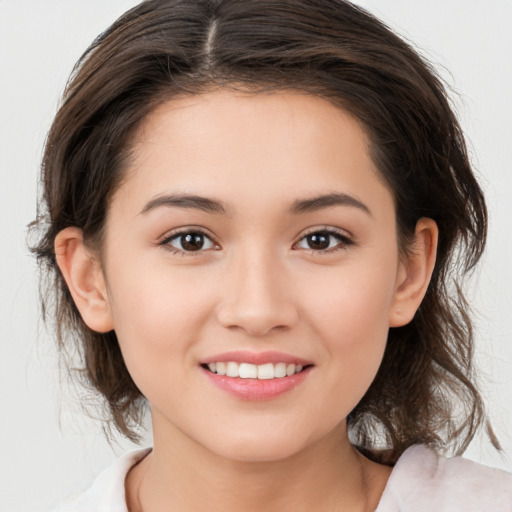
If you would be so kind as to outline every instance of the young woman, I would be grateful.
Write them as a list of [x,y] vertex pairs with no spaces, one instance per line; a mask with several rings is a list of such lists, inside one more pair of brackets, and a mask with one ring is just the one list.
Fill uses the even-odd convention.
[[342,0],[148,0],[127,13],[95,41],[78,64],[48,137],[43,166],[45,230],[35,251],[55,280],[53,293],[58,340],[63,348],[74,340],[83,358],[85,376],[107,402],[112,423],[124,435],[135,440],[146,403],[151,409],[154,447],[125,455],[97,479],[93,486],[61,511],[152,512],[202,510],[397,511],[512,510],[512,476],[458,458],[446,459],[435,452],[462,453],[480,426],[486,424],[482,400],[472,381],[472,333],[461,283],[480,258],[486,239],[485,201],[468,161],[463,137],[441,84],[427,64],[403,41],[364,11]]

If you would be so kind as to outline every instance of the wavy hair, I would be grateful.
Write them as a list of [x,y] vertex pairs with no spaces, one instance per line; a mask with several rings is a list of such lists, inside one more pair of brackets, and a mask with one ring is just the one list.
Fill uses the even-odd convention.
[[254,92],[296,90],[319,96],[354,115],[369,136],[371,157],[394,195],[400,248],[406,250],[419,218],[428,216],[437,223],[440,235],[435,269],[425,298],[410,325],[390,330],[383,361],[374,382],[347,419],[352,442],[372,458],[392,464],[412,444],[423,443],[441,451],[462,452],[482,424],[487,424],[492,443],[499,446],[485,418],[482,399],[474,384],[472,326],[462,285],[482,254],[486,239],[487,217],[484,198],[471,167],[461,129],[449,103],[447,91],[433,69],[413,48],[368,12],[344,0],[147,0],[130,10],[93,42],[75,66],[47,139],[42,166],[43,195],[34,228],[39,236],[33,247],[41,266],[43,314],[55,324],[58,343],[64,354],[78,350],[83,381],[103,396],[107,419],[124,435],[136,441],[145,401],[126,369],[114,331],[104,334],[91,331],[82,320],[56,264],[53,241],[60,230],[73,225],[83,230],[85,242],[100,248],[109,200],[122,180],[131,137],[146,115],[162,102],[184,94],[197,94],[217,88],[249,89]]

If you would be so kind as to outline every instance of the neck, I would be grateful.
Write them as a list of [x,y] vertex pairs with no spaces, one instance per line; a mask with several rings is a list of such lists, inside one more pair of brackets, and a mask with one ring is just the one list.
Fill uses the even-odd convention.
[[339,429],[290,457],[276,461],[252,462],[229,460],[210,451],[187,438],[177,439],[176,432],[170,437],[155,431],[153,452],[129,473],[126,483],[128,508],[132,512],[163,512],[179,510],[203,510],[228,512],[242,510],[249,512],[264,510],[270,512],[286,510],[303,511],[361,511],[374,510],[389,475],[389,468],[384,469],[367,460],[350,445],[345,426],[341,425]]

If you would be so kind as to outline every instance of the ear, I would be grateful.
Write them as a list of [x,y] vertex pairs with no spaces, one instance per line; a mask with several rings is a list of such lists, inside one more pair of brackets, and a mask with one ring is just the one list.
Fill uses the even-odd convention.
[[437,224],[430,218],[421,218],[416,225],[414,239],[412,246],[407,252],[399,267],[395,292],[393,303],[390,311],[389,322],[390,327],[398,327],[406,325],[412,320],[426,293],[435,264],[438,238],[438,231]]
[[113,323],[107,289],[102,269],[97,256],[84,245],[82,230],[75,227],[69,227],[59,232],[55,240],[55,251],[57,264],[64,278],[73,299],[84,321],[88,327],[97,332],[107,332],[113,329]]

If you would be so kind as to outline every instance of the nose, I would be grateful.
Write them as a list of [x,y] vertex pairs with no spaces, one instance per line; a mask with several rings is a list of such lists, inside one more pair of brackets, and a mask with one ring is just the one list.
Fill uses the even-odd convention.
[[231,262],[226,272],[226,277],[223,281],[221,293],[222,298],[217,308],[217,317],[220,324],[227,328],[234,330],[241,330],[252,336],[264,336],[274,331],[290,329],[298,320],[298,311],[293,299],[293,294],[288,282],[287,274],[280,264],[277,257],[273,257],[269,252],[263,252],[249,256],[241,255]]

